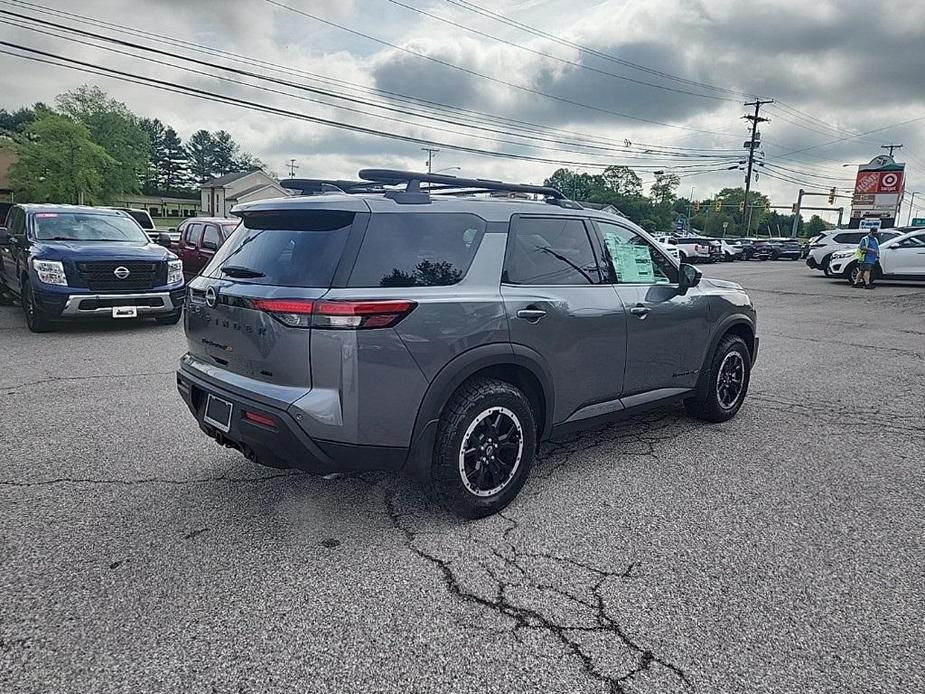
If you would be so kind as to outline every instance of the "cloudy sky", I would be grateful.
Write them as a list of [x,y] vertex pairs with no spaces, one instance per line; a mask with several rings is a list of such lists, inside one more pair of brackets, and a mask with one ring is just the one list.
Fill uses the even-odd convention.
[[[925,2],[767,0],[761,4],[736,0],[261,0],[36,0],[0,0],[0,11],[40,19],[46,24],[0,13],[0,40],[21,46],[274,109],[272,114],[0,54],[0,107],[8,109],[45,100],[82,83],[98,84],[142,116],[161,118],[185,138],[198,128],[225,129],[280,176],[294,157],[301,176],[352,177],[364,166],[424,167],[423,143],[378,136],[383,133],[439,143],[434,167],[465,175],[539,182],[565,162],[592,172],[609,163],[633,165],[646,182],[657,169],[681,174],[680,194],[706,198],[721,187],[742,185],[743,173],[735,169],[747,134],[743,102],[757,96],[777,100],[762,111],[771,121],[761,125],[764,160],[756,186],[777,204],[792,204],[799,186],[812,190],[852,186],[854,170],[841,164],[871,160],[887,142],[903,143],[896,159],[908,162],[908,190],[925,190]],[[165,51],[169,55],[148,53],[47,25],[47,21]],[[311,119],[360,128],[368,132],[333,127]],[[221,65],[255,75],[222,71]]]

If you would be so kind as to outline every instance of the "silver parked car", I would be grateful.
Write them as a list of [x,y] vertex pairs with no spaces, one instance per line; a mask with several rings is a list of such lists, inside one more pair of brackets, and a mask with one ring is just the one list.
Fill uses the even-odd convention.
[[[179,391],[204,432],[261,464],[320,472],[405,468],[432,485],[445,505],[466,518],[496,513],[513,499],[527,479],[541,439],[681,399],[693,416],[717,423],[735,416],[745,398],[758,347],[755,311],[747,294],[734,282],[704,279],[696,268],[673,261],[649,235],[628,220],[580,207],[554,189],[432,174],[367,169],[359,177],[388,187],[381,192],[350,194],[328,188],[320,194],[251,203],[234,208],[242,223],[190,285],[185,320],[188,348],[177,375]],[[539,194],[545,201],[473,196],[473,190]]]

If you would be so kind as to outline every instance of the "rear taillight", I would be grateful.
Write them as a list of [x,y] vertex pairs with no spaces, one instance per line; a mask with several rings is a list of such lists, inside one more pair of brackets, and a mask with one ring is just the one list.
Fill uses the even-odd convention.
[[308,300],[264,299],[254,299],[253,304],[256,309],[269,313],[281,322],[292,327],[309,328],[311,323],[314,301]]
[[272,428],[277,428],[275,420],[268,416],[258,413],[250,411],[244,411],[243,418],[248,421]]
[[341,329],[366,329],[390,327],[396,324],[411,312],[416,306],[416,302],[403,300],[384,300],[382,301],[322,301],[317,303],[314,316],[314,327]]
[[274,318],[291,327],[337,329],[368,329],[392,327],[410,313],[417,306],[416,302],[403,300],[333,301],[258,299],[253,301],[254,308],[270,313]]

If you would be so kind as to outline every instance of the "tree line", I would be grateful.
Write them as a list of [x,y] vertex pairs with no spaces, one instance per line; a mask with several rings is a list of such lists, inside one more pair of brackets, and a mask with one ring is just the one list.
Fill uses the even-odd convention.
[[[675,173],[657,172],[646,196],[642,180],[632,168],[623,166],[608,166],[600,175],[574,171],[564,168],[558,169],[545,181],[545,185],[555,187],[572,200],[614,206],[628,218],[651,233],[670,233],[676,229],[680,219],[686,229],[716,237],[757,236],[790,236],[794,215],[785,215],[771,209],[769,199],[760,192],[752,191],[749,196],[751,208],[747,214],[743,211],[745,196],[744,187],[725,187],[709,198],[694,200],[676,196],[681,180]],[[814,214],[806,223],[800,220],[799,235],[812,236],[834,227]]]
[[264,167],[258,158],[242,150],[227,131],[197,130],[185,144],[175,129],[159,120],[138,117],[123,103],[112,98],[99,88],[85,85],[57,96],[54,107],[41,103],[11,111],[0,109],[0,147],[4,137],[19,157],[10,170],[10,184],[18,200],[27,201],[96,204],[112,203],[119,195],[136,193],[198,198],[197,185],[215,177]]

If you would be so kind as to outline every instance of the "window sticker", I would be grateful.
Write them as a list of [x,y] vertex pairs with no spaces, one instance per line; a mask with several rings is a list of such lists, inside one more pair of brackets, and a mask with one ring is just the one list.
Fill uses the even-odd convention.
[[614,264],[618,283],[643,283],[650,284],[655,283],[655,274],[649,247],[623,243],[619,237],[613,234],[604,234],[606,244]]

